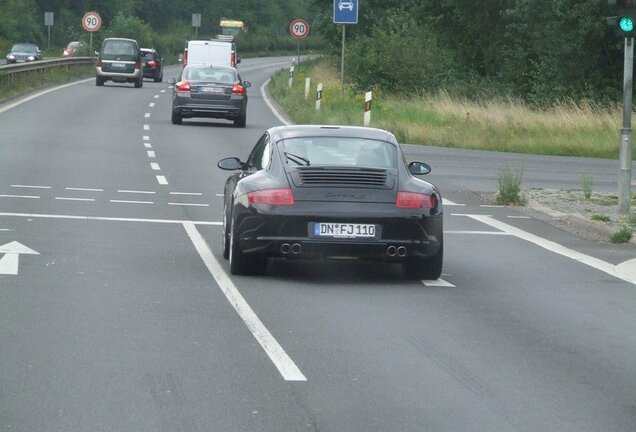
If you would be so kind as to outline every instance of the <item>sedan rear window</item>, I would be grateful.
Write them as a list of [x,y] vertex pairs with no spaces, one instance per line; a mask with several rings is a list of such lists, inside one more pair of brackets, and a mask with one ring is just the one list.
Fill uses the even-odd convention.
[[393,144],[382,141],[354,138],[332,137],[309,137],[288,139],[283,141],[284,152],[288,155],[287,160],[293,164],[303,165],[348,166],[383,168],[397,168],[397,150]]
[[184,74],[184,80],[199,81],[214,82],[232,84],[237,82],[236,73],[231,69],[208,67],[190,67],[185,69]]

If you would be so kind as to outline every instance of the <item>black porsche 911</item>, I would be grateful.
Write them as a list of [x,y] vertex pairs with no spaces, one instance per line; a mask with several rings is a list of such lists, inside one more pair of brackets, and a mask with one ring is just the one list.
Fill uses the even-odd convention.
[[264,273],[268,257],[294,259],[353,258],[402,264],[405,277],[421,279],[437,279],[441,275],[443,259],[443,212],[441,195],[434,185],[415,177],[430,173],[430,167],[422,162],[407,163],[395,137],[387,131],[371,128],[340,126],[317,126],[297,125],[271,128],[260,138],[244,163],[237,157],[223,158],[217,165],[223,170],[239,170],[229,177],[225,185],[222,247],[224,257],[230,260],[230,273],[241,275]]

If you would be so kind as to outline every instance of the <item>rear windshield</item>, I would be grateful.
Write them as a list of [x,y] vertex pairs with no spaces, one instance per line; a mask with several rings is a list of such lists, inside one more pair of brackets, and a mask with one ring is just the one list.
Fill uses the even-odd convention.
[[109,41],[105,41],[102,47],[101,55],[102,59],[111,60],[122,60],[133,61],[137,60],[138,53],[136,44],[134,42],[121,40],[111,40]]
[[393,144],[382,141],[354,138],[332,137],[308,137],[302,138],[285,139],[283,143],[284,150],[288,155],[288,163],[302,165],[349,166],[379,168],[397,168],[397,149]]
[[201,66],[190,66],[185,69],[183,79],[190,81],[201,81],[223,83],[231,84],[237,82],[237,76],[235,71],[230,69]]
[[141,52],[142,58],[145,60],[153,60],[154,58],[154,54],[151,52]]

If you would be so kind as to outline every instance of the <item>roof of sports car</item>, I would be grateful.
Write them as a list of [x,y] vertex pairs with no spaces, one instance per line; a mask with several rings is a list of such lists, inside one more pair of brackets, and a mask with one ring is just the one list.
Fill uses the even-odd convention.
[[393,134],[385,130],[373,128],[350,126],[324,125],[293,125],[291,126],[279,126],[269,129],[269,134],[278,139],[285,139],[301,137],[316,136],[334,136],[381,140],[396,143],[396,140]]

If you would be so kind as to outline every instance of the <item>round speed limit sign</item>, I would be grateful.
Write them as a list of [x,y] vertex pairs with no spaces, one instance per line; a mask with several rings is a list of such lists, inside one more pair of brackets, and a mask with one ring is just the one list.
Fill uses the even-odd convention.
[[82,19],[82,24],[83,28],[89,32],[93,32],[98,30],[101,26],[101,19],[100,15],[96,12],[87,12]]
[[292,21],[290,25],[290,32],[292,37],[299,39],[304,38],[308,35],[309,31],[309,24],[305,20],[301,19],[297,19]]

